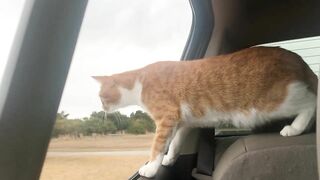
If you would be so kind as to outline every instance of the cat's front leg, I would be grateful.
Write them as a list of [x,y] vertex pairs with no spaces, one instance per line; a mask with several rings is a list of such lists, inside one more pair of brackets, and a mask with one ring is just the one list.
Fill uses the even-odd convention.
[[162,165],[167,166],[173,165],[177,159],[179,155],[182,144],[185,138],[188,134],[190,132],[190,128],[188,127],[178,127],[177,131],[174,136],[171,142],[169,147],[168,152],[164,157],[162,161]]
[[156,158],[150,161],[139,169],[139,174],[142,176],[149,178],[151,178],[155,176],[161,164],[161,162],[163,158],[163,154],[159,154]]
[[176,127],[176,123],[172,121],[168,120],[163,120],[160,122],[156,123],[156,132],[152,143],[151,152],[151,156],[149,161],[146,165],[142,166],[139,170],[139,174],[142,176],[150,178],[155,176],[158,170],[161,165],[167,145],[172,138],[170,137],[174,136],[174,131]]

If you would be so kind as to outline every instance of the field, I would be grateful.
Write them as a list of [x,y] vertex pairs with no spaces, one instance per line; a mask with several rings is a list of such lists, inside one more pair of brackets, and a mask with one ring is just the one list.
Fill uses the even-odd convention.
[[151,133],[146,135],[116,135],[104,136],[75,138],[65,137],[52,140],[49,146],[49,150],[46,158],[41,177],[41,180],[107,180],[116,180],[127,179],[142,165],[148,160],[149,148],[150,147],[153,135]]

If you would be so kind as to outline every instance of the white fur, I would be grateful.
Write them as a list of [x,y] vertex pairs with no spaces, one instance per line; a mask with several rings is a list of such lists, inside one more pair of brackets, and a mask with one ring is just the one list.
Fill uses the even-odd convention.
[[163,154],[159,154],[154,161],[151,161],[146,164],[139,169],[139,174],[142,176],[150,178],[150,177],[154,177],[156,174],[160,166],[163,159]]
[[162,163],[162,165],[168,166],[173,165],[176,160],[178,157],[182,143],[183,143],[185,138],[190,131],[190,128],[186,127],[178,127],[178,128],[173,138],[170,143],[169,148],[167,153],[164,157]]
[[[221,122],[229,122],[238,127],[252,128],[262,124],[264,124],[275,119],[282,118],[298,116],[292,124],[292,128],[286,128],[282,131],[281,135],[285,136],[296,135],[301,134],[305,129],[311,120],[315,110],[316,104],[316,95],[309,91],[305,83],[301,82],[293,82],[288,87],[288,94],[283,103],[278,106],[274,111],[270,112],[265,112],[259,111],[254,108],[248,110],[248,113],[243,113],[239,111],[227,112],[219,112],[213,109],[207,109],[206,113],[203,117],[199,118],[194,117],[188,104],[184,103],[181,104],[181,114],[183,123],[185,126],[196,127],[214,127],[218,126]],[[298,132],[292,132],[294,128]]]
[[112,112],[120,108],[121,108],[132,105],[138,105],[144,109],[146,109],[141,99],[142,88],[142,84],[138,81],[136,81],[133,88],[132,89],[128,89],[121,87],[119,87],[119,89],[121,96],[119,102],[116,104],[112,104],[109,109],[108,112]]
[[170,143],[171,146],[172,140],[175,136],[176,138],[176,133],[178,132],[176,126],[172,131],[171,136],[167,139],[166,140],[164,151],[160,153],[159,154],[156,158],[155,160],[149,162],[145,165],[140,168],[139,170],[139,174],[145,177],[146,177],[150,178],[155,176],[158,170],[161,165],[161,162],[163,162],[164,154],[164,153],[168,148]]

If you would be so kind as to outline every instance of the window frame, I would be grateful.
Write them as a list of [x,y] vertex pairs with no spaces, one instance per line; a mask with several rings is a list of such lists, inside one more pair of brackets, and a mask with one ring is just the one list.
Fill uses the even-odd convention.
[[57,112],[78,36],[88,0],[29,0],[25,2],[23,11],[3,77],[0,92],[0,169],[1,179],[39,179],[41,171],[46,154]]

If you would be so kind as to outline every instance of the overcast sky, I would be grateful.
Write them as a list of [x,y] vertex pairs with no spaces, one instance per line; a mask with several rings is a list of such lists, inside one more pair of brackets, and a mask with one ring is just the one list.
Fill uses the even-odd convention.
[[[94,75],[108,75],[138,68],[159,60],[179,60],[188,36],[191,24],[191,10],[187,0],[95,0],[90,0],[87,9],[74,55],[73,60],[60,106],[59,111],[63,110],[70,114],[71,117],[78,118],[89,116],[92,111],[98,111],[102,110],[98,95],[99,85],[90,77]],[[23,6],[25,0],[1,0],[0,13],[1,28],[0,29],[0,75],[1,77],[5,66]],[[135,111],[137,107],[131,107],[120,110],[126,114]]]

